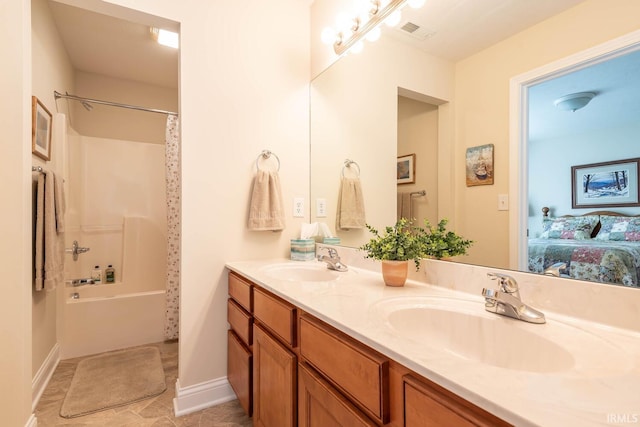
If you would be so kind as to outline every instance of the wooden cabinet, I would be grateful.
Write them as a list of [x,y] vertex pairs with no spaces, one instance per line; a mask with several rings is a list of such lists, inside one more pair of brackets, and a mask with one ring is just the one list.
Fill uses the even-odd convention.
[[412,375],[406,375],[403,380],[405,401],[404,407],[406,427],[436,427],[445,426],[468,427],[507,427],[509,424],[441,387],[427,380],[419,379]]
[[298,368],[299,383],[298,388],[298,427],[372,427],[377,425],[358,409],[317,372],[307,364],[301,363]]
[[383,424],[389,422],[389,400],[388,359],[333,328],[305,314],[300,319],[300,356],[326,377],[332,384],[346,395],[368,415]]
[[509,424],[381,354],[333,327],[237,274],[230,272],[229,279],[228,319],[231,329],[228,334],[228,378],[241,403],[257,427],[310,427],[341,426],[438,427],[442,426],[463,427],[505,427]]
[[297,425],[296,421],[297,409],[296,397],[297,361],[296,355],[286,348],[259,325],[254,324],[254,344],[253,348],[254,362],[253,369],[254,391],[254,401],[253,422],[254,426],[263,427],[292,427]]

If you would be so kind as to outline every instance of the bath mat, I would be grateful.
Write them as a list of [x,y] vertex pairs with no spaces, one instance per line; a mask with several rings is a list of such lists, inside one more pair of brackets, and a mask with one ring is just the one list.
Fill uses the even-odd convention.
[[87,358],[79,362],[61,408],[60,415],[65,418],[73,418],[131,403],[159,395],[166,390],[165,377],[159,352],[156,347],[140,347],[131,349],[113,352]]

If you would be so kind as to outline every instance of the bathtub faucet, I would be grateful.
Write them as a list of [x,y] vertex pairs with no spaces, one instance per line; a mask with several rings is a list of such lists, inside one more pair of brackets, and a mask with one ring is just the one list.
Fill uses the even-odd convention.
[[94,280],[89,278],[83,278],[79,279],[73,279],[66,283],[70,283],[74,287],[86,285],[90,285],[95,284]]
[[88,252],[91,249],[88,247],[80,247],[78,241],[74,240],[71,248],[66,248],[65,251],[67,253],[71,253],[74,261],[78,261],[78,256],[79,254]]

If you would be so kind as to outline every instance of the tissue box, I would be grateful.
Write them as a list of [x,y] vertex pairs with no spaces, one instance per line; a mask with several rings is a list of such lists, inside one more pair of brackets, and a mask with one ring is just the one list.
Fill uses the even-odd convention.
[[340,245],[341,241],[342,240],[338,237],[326,237],[323,239],[323,243],[325,244],[336,245]]
[[315,239],[291,239],[291,260],[299,260],[303,261],[315,259]]

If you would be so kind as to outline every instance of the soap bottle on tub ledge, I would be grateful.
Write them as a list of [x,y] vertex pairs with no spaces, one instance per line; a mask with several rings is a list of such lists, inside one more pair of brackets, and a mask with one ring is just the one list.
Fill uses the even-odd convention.
[[91,274],[91,279],[93,280],[94,284],[101,284],[102,282],[102,271],[99,266],[100,265],[96,265],[92,271]]
[[108,265],[108,268],[105,269],[105,283],[111,283],[111,284],[115,283],[115,270],[112,265]]

